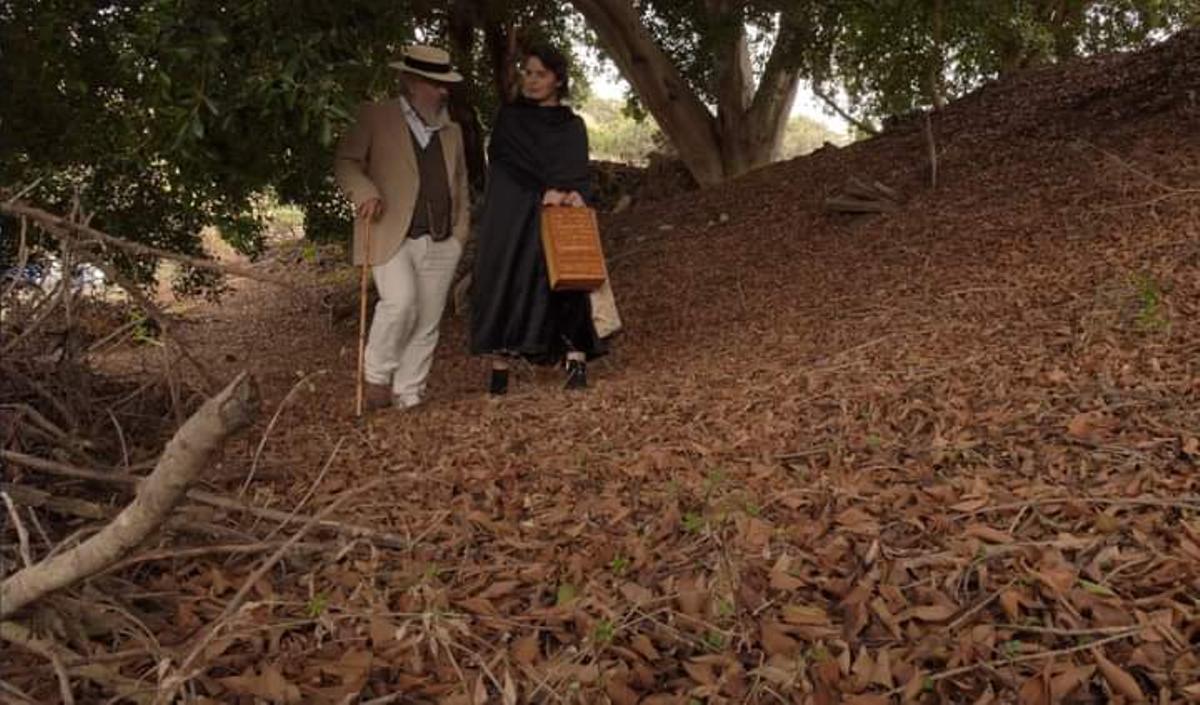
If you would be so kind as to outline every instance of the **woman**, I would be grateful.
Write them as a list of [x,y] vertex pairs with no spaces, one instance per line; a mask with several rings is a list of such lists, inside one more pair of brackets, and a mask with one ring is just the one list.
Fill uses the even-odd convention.
[[521,96],[501,109],[496,119],[489,147],[489,179],[479,230],[471,306],[471,352],[494,356],[489,389],[492,394],[505,394],[508,383],[508,360],[517,355],[539,364],[557,364],[566,358],[566,388],[578,390],[587,386],[586,361],[604,353],[604,345],[595,332],[588,293],[551,291],[540,238],[540,212],[543,205],[584,207],[591,195],[586,126],[581,118],[560,102],[568,95],[569,82],[565,57],[553,48],[537,48],[528,53],[521,68]]

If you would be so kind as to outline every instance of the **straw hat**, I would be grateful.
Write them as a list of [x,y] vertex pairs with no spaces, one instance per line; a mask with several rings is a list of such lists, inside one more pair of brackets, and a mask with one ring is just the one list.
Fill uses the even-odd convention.
[[457,83],[462,81],[462,75],[451,68],[449,53],[442,49],[430,46],[415,45],[406,48],[400,61],[392,62],[390,66],[403,72],[411,73],[433,81],[447,83]]

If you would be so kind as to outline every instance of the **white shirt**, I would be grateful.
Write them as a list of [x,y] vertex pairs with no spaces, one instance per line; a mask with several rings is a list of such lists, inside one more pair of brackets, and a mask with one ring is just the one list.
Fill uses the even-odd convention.
[[405,97],[401,96],[399,102],[407,123],[422,149],[426,148],[436,132],[446,125],[444,110],[439,116],[437,121],[432,124],[427,124]]

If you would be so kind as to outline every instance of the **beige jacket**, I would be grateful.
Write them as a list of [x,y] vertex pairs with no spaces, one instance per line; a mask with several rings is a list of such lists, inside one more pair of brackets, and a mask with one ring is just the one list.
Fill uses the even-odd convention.
[[[334,171],[338,185],[356,207],[368,199],[381,198],[384,209],[381,218],[371,224],[370,264],[377,265],[388,261],[400,247],[407,235],[419,188],[418,168],[411,133],[399,101],[363,104],[352,128],[341,140],[336,150]],[[461,129],[456,123],[449,121],[439,132],[451,194],[452,236],[465,245],[469,233],[469,187]],[[354,229],[353,260],[355,265],[362,265],[366,223],[356,218]]]

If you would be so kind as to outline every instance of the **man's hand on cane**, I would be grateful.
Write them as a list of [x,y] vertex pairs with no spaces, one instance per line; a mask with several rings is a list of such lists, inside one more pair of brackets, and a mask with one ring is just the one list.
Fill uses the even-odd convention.
[[362,202],[357,208],[356,215],[359,219],[375,221],[379,219],[383,213],[384,207],[382,199],[378,198],[371,198]]

